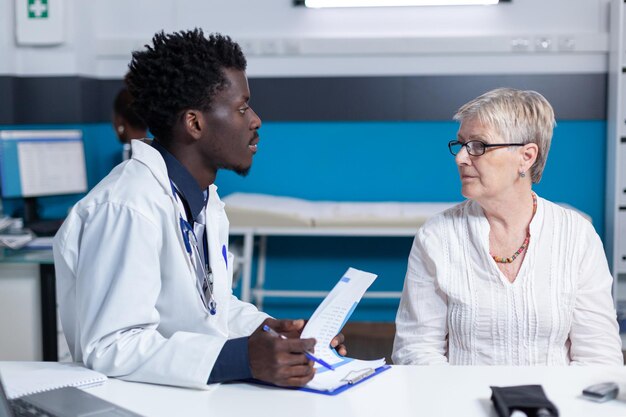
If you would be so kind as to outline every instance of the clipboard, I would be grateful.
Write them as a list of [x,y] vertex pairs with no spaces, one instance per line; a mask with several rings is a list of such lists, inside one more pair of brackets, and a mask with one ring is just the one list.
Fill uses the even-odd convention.
[[335,396],[391,368],[391,366],[386,364],[375,369],[370,368],[368,369],[364,369],[364,372],[346,380],[345,383],[331,390],[317,389],[306,387],[279,387],[273,384],[254,379],[247,379],[246,382],[264,386],[290,390],[295,391],[301,391],[324,395],[331,396]]
[[338,334],[350,317],[365,292],[375,279],[377,275],[352,268],[349,268],[317,308],[304,328],[300,336],[304,338],[312,337],[316,339],[316,345],[315,352],[318,358],[323,359],[327,364],[320,365],[320,361],[316,361],[316,373],[313,379],[303,387],[293,389],[328,395],[335,395],[348,389],[390,368],[385,362],[384,358],[373,360],[362,360],[341,356],[330,346],[331,342],[330,334]]
[[[301,391],[310,392],[325,395],[334,396],[343,392],[391,368],[391,366],[386,364],[377,368],[365,368],[359,371],[360,372],[351,371],[345,376],[342,379],[343,384],[329,389],[316,389],[308,387],[296,388]],[[338,370],[341,370],[339,366]]]

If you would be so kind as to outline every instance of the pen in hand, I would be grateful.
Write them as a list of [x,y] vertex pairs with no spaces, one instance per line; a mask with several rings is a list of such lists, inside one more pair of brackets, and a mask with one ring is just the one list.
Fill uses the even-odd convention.
[[[329,370],[334,371],[334,367],[323,360],[314,356],[310,351],[305,351],[304,353],[307,358],[314,361],[318,363]],[[283,339],[287,339],[287,337],[277,332],[271,328],[267,325],[263,325],[263,330],[273,336]]]

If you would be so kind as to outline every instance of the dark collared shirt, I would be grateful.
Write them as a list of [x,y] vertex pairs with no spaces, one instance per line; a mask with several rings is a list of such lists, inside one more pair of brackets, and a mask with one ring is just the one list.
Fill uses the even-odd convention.
[[[176,191],[184,206],[189,223],[193,226],[199,214],[206,205],[208,198],[208,190],[202,190],[196,180],[182,164],[166,149],[155,140],[152,141],[152,145],[162,156],[165,162],[170,180],[175,184]],[[249,367],[248,350],[248,337],[243,337],[226,341],[215,363],[207,383],[215,383],[253,378]]]

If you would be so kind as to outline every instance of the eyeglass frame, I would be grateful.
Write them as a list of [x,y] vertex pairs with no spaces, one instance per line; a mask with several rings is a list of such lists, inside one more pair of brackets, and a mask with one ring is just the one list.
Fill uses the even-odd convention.
[[[461,145],[461,150],[464,146],[468,154],[472,156],[483,156],[488,148],[494,147],[523,146],[527,144],[523,143],[502,143],[492,144],[486,143],[480,140],[471,140],[464,143],[457,140],[449,141],[448,146],[450,153],[454,156],[458,155],[459,152],[455,153],[452,150],[452,146],[457,145],[457,144]],[[470,152],[469,149],[468,144],[473,142],[477,142],[483,144],[483,152],[477,155]]]

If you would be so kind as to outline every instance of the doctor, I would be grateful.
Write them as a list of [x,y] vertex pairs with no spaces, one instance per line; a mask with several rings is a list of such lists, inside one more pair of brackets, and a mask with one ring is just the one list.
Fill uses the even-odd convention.
[[[303,352],[314,348],[314,339],[299,339],[304,321],[275,320],[232,295],[233,255],[228,252],[228,222],[214,182],[219,169],[228,169],[246,175],[258,146],[261,121],[249,105],[250,93],[245,72],[246,62],[239,45],[216,33],[206,38],[201,30],[192,31],[154,35],[152,46],[134,53],[126,81],[137,111],[155,137],[151,145],[135,139],[132,143],[132,159],[119,165],[73,208],[54,241],[54,253],[60,314],[63,328],[74,359],[108,375],[128,380],[191,387],[202,387],[209,383],[252,378],[283,386],[302,386],[314,377],[314,368]],[[262,331],[263,323],[290,337],[284,340]],[[344,355],[343,336],[338,335],[331,343]]]

